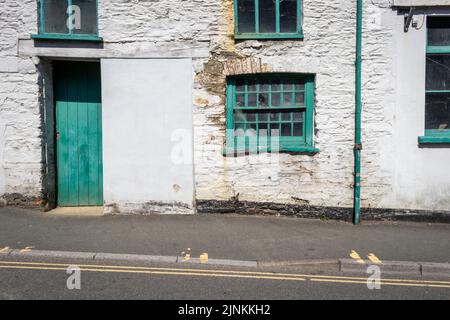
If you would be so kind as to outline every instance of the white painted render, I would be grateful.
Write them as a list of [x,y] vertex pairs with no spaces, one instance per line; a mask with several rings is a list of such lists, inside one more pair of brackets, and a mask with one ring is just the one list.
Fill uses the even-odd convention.
[[[192,63],[190,59],[105,59],[101,61],[102,77],[103,164],[104,186],[104,196],[106,207],[123,213],[137,211],[151,211],[153,207],[159,205],[167,207],[173,206],[173,212],[192,212],[194,196],[192,133]],[[182,204],[181,208],[177,203]]]
[[392,138],[383,143],[379,152],[386,155],[381,170],[391,170],[394,176],[393,183],[391,187],[393,192],[386,195],[381,204],[387,207],[439,210],[448,210],[450,206],[450,146],[434,147],[418,146],[418,136],[425,135],[425,83],[426,61],[426,14],[431,15],[439,14],[450,15],[450,9],[420,10],[414,17],[419,21],[418,28],[410,28],[407,34],[404,30],[403,19],[399,19],[394,12],[390,13],[393,24],[394,36],[391,43],[391,55],[395,58],[392,64],[392,72],[395,78],[391,84],[395,89],[395,102],[391,105],[387,105],[386,109],[393,107],[394,112],[386,110],[386,113],[391,113],[393,123]]

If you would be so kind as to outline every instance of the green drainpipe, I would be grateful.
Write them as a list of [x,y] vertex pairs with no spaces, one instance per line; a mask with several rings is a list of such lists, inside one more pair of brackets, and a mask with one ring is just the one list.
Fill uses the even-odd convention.
[[354,224],[359,224],[360,220],[361,200],[361,151],[362,147],[361,126],[362,126],[361,121],[362,97],[361,90],[362,92],[362,25],[363,5],[362,0],[357,0],[357,12],[356,35],[356,51],[355,74],[355,82],[356,86],[355,91],[355,135],[354,158],[354,215],[353,220]]

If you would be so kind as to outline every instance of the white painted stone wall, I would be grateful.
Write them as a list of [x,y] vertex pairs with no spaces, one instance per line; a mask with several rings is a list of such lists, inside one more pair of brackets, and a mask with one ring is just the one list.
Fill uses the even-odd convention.
[[[339,4],[326,1],[316,1],[304,4],[304,41],[249,41],[237,43],[223,41],[225,37],[219,35],[213,39],[213,50],[236,53],[245,57],[258,58],[271,72],[295,72],[316,74],[316,126],[315,145],[322,151],[314,156],[281,154],[279,160],[269,165],[258,155],[237,158],[224,158],[221,154],[225,132],[224,99],[218,99],[198,86],[193,97],[200,97],[208,102],[198,99],[194,122],[195,127],[196,175],[197,198],[226,200],[238,195],[240,200],[264,202],[293,203],[335,206],[352,206],[353,137],[354,83],[354,24],[355,6],[347,1],[340,1]],[[229,28],[221,31],[228,35],[234,31]],[[199,62],[196,66],[198,72],[202,70],[203,65]],[[243,66],[244,72],[252,72]]]
[[380,171],[391,172],[392,179],[389,186],[391,190],[374,205],[385,207],[438,210],[450,210],[450,149],[448,145],[437,148],[418,146],[418,137],[425,134],[425,83],[426,61],[426,39],[427,35],[425,15],[450,15],[450,8],[422,8],[416,12],[414,17],[418,22],[418,28],[411,27],[407,33],[404,32],[403,17],[397,15],[393,12],[386,12],[383,24],[393,30],[393,35],[385,45],[387,51],[392,58],[390,64],[391,71],[385,83],[391,88],[390,97],[386,99],[383,113],[387,116],[391,125],[390,134],[380,139],[379,152],[383,159],[380,164]]
[[[100,1],[99,26],[105,49],[95,51],[102,57],[152,58],[181,57],[193,58],[193,68],[195,72],[193,96],[194,106],[193,119],[196,199],[225,200],[238,195],[241,200],[351,207],[353,202],[354,74],[356,1],[303,0],[304,41],[233,41],[233,0],[206,0],[188,1],[180,0],[138,1],[110,0]],[[403,34],[403,17],[389,7],[390,0],[364,1],[363,100],[363,174],[362,205],[369,207],[449,210],[448,175],[441,173],[447,169],[449,149],[418,149],[417,136],[423,134],[424,112],[423,76],[418,76],[424,69],[424,31],[411,30],[407,35]],[[249,73],[257,71],[316,73],[315,128],[315,145],[321,152],[313,156],[281,154],[275,162],[264,156],[249,156],[232,159],[221,156],[225,133],[224,74]],[[36,2],[30,0],[0,1],[0,115],[5,127],[2,161],[5,178],[0,182],[5,193],[16,192],[27,195],[38,195],[41,187],[41,162],[38,76],[30,58],[33,54],[30,46],[17,57],[17,39],[29,39],[29,34],[36,32]],[[39,48],[40,55],[55,56],[55,52]],[[91,52],[83,50],[83,57],[89,57]],[[72,54],[61,50],[63,56]]]
[[38,73],[31,57],[17,58],[17,45],[19,37],[29,37],[30,33],[36,33],[36,1],[28,0],[15,1],[11,0],[0,1],[0,149],[0,195],[17,193],[32,198],[39,197],[41,190],[41,136],[40,125]]

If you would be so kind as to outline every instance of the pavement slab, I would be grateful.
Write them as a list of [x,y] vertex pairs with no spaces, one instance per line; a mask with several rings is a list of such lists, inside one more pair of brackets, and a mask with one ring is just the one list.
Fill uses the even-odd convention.
[[188,252],[194,260],[206,253],[210,259],[223,260],[254,261],[273,263],[288,261],[299,261],[350,258],[350,253],[354,251],[363,259],[373,255],[382,261],[405,261],[439,263],[450,263],[450,225],[442,224],[395,222],[364,222],[357,226],[345,222],[276,217],[228,215],[184,215],[80,216],[64,216],[13,207],[0,208],[0,250],[37,250],[74,252],[144,255],[178,257]]

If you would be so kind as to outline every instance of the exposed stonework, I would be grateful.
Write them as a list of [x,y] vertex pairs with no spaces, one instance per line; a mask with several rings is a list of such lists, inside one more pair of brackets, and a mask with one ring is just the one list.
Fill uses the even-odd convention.
[[182,203],[174,202],[173,203],[161,202],[150,201],[145,203],[127,203],[125,202],[121,203],[109,204],[104,206],[104,214],[108,215],[109,214],[117,215],[136,214],[146,215],[149,214],[157,214],[163,212],[166,214],[192,214],[192,208],[188,205]]
[[29,196],[28,196],[17,193],[14,193],[10,194],[3,194],[3,195],[0,199],[0,207],[4,205],[12,206],[29,207],[33,207],[40,206],[44,205],[43,200],[37,197]]
[[[231,200],[227,201],[206,200],[202,200],[197,203],[198,212],[201,214],[215,213],[216,214],[234,214],[257,215],[282,216],[301,218],[311,218],[341,220],[351,222],[353,215],[353,208],[318,206],[313,206],[305,204],[282,204],[270,202],[255,202]],[[361,213],[363,220],[376,221],[406,221],[423,222],[450,223],[450,211],[437,212],[422,210],[407,210],[385,209],[372,209],[364,208]]]
[[262,63],[260,58],[243,56],[228,52],[223,52],[214,52],[208,61],[204,65],[203,70],[196,75],[196,79],[201,86],[211,94],[220,97],[220,102],[225,105],[226,80],[228,76],[249,74],[266,73],[270,73],[272,70],[270,66]]

